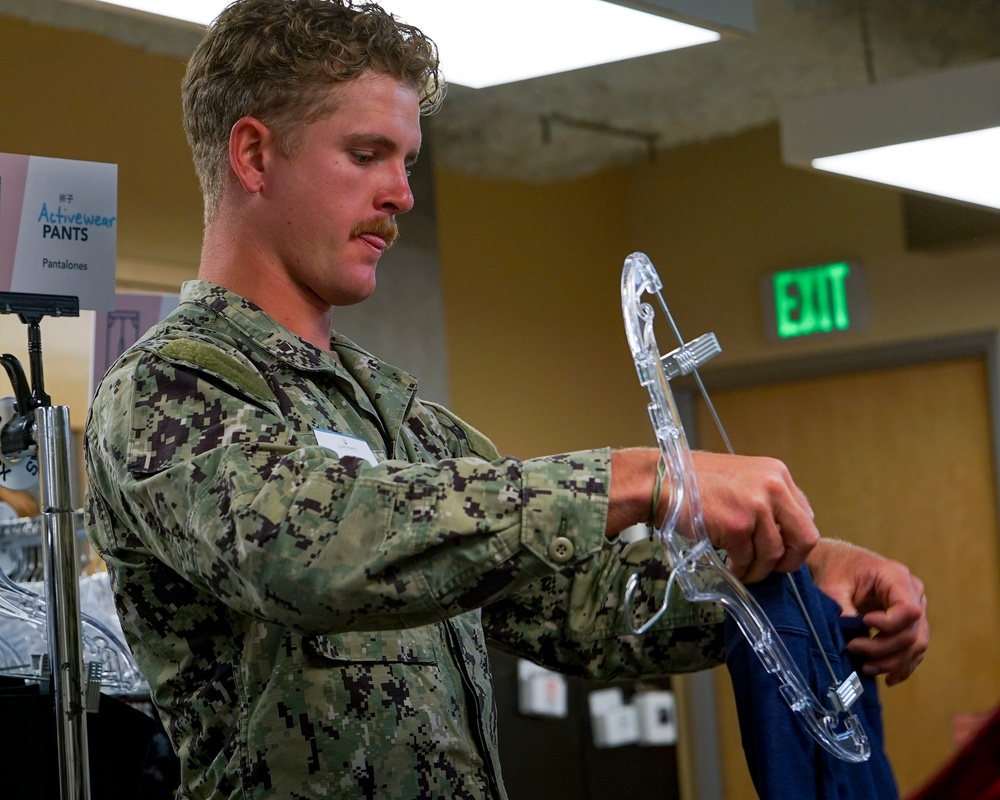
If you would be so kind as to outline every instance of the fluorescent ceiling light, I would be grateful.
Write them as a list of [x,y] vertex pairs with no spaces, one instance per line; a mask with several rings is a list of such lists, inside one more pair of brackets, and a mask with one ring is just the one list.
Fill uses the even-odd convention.
[[719,40],[719,33],[599,0],[531,0],[530,4],[497,0],[476,3],[471,0],[440,0],[431,4],[423,0],[386,0],[384,6],[405,21],[420,27],[439,44],[443,71],[449,81],[474,88],[482,88]]
[[[718,32],[653,14],[620,5],[616,0],[532,0],[528,3],[516,3],[505,0],[385,0],[380,4],[405,22],[419,27],[439,45],[442,67],[447,81],[477,89],[716,41],[721,37]],[[111,4],[206,25],[228,4],[224,0],[108,0]]]
[[964,203],[1000,209],[1000,109],[996,88],[1000,83],[1000,60],[799,101],[782,108],[781,123],[783,157],[786,163],[834,172],[867,181],[881,183],[922,194],[949,198]]
[[879,183],[883,183],[924,194],[941,195],[972,204],[1000,208],[1000,126],[989,129],[888,146],[852,153],[815,159],[811,163],[815,168]]

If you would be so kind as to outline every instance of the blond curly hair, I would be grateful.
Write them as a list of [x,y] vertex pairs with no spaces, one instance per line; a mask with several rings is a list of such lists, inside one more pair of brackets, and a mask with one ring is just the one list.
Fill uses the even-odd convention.
[[335,111],[335,94],[328,91],[332,85],[351,80],[370,70],[392,76],[417,90],[422,114],[434,113],[444,98],[446,84],[440,71],[436,45],[417,28],[403,23],[374,3],[345,0],[236,0],[220,13],[190,58],[182,86],[183,122],[204,198],[206,222],[210,221],[218,209],[228,158],[228,140],[234,122],[245,116],[254,116],[270,128],[284,154],[293,153],[300,128]]

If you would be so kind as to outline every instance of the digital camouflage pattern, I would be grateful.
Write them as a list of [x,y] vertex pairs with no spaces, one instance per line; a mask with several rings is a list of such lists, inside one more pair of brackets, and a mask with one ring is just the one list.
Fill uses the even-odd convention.
[[[88,534],[109,567],[122,624],[182,764],[181,798],[504,798],[496,747],[496,721],[486,640],[565,673],[609,678],[700,669],[720,662],[723,655],[719,611],[675,598],[659,628],[641,640],[626,634],[619,609],[629,573],[643,572],[641,598],[655,607],[667,582],[662,550],[650,540],[623,546],[604,541],[610,452],[596,450],[523,461],[501,457],[487,439],[444,409],[416,398],[416,380],[335,335],[327,354],[291,334],[250,303],[210,283],[186,283],[179,308],[112,366],[96,394],[87,426]],[[365,440],[379,463],[337,454],[316,444],[317,427]]]

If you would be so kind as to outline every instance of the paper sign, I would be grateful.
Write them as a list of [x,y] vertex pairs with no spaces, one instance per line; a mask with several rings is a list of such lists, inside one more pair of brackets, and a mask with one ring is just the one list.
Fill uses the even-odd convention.
[[117,165],[22,155],[0,154],[0,291],[78,297],[80,309],[111,310],[114,298],[117,230]]
[[369,445],[363,440],[324,429],[314,428],[314,432],[319,445],[333,451],[340,457],[356,457],[364,460],[373,466],[377,465],[377,461]]
[[154,325],[164,319],[180,303],[178,294],[132,293],[116,293],[114,297],[113,310],[95,314],[94,342],[92,363],[91,394],[95,391],[98,383],[105,373],[118,358]]

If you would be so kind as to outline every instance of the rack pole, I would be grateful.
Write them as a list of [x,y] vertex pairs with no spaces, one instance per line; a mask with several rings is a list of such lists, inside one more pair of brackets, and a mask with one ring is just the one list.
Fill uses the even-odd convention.
[[79,591],[75,517],[72,505],[70,471],[71,455],[69,409],[64,406],[42,406],[35,410],[40,477],[39,488],[43,528],[43,551],[48,622],[48,640],[54,685],[61,796],[62,800],[90,800],[90,791],[86,720],[85,687]]

